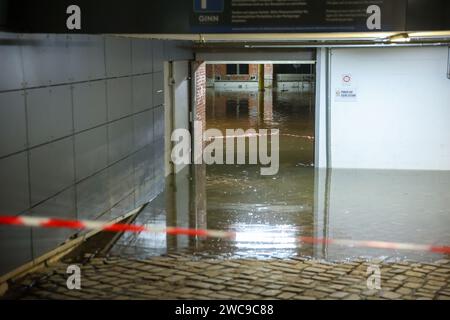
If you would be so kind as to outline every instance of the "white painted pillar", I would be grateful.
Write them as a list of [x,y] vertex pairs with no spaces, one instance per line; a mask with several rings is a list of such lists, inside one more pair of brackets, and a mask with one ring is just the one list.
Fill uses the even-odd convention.
[[327,134],[326,129],[327,125],[326,121],[327,103],[327,87],[326,83],[327,77],[326,59],[327,55],[327,49],[323,48],[318,48],[317,51],[316,76],[316,91],[315,114],[315,168],[327,168]]

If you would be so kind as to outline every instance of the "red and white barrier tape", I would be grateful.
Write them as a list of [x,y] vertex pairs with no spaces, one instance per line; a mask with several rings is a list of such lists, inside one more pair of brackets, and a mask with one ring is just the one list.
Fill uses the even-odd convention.
[[[53,228],[79,229],[109,231],[112,232],[127,232],[138,233],[142,232],[157,233],[165,233],[171,235],[180,235],[219,238],[233,240],[236,238],[236,232],[230,231],[195,229],[176,227],[162,227],[158,226],[129,224],[84,220],[71,220],[51,218],[42,218],[26,216],[0,216],[0,225],[8,225],[30,227]],[[302,236],[295,239],[299,242],[309,244],[324,244],[351,247],[374,248],[379,249],[400,250],[421,251],[445,254],[450,254],[450,246],[427,245],[408,243],[402,243],[379,241],[355,240],[306,237]]]
[[25,216],[0,216],[0,225],[9,225],[33,227],[48,228],[84,229],[89,230],[96,230],[116,232],[129,232],[138,233],[142,232],[157,233],[166,233],[172,235],[181,235],[233,239],[236,233],[224,231],[214,230],[193,229],[177,227],[164,227],[148,225],[142,225],[104,222],[100,221],[82,220],[72,220],[52,218],[44,218]]

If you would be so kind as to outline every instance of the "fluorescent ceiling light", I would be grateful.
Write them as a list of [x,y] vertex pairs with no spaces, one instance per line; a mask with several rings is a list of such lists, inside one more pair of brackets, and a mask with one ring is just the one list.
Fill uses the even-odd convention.
[[411,39],[408,33],[399,33],[401,34],[396,34],[389,37],[387,39],[388,42],[397,43],[401,43],[410,42],[411,40]]

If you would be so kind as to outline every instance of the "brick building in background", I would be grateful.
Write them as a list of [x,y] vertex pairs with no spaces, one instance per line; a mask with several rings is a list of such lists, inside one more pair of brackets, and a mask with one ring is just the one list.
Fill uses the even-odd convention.
[[[206,71],[207,83],[211,88],[217,82],[248,82],[257,87],[258,79],[258,64],[206,64]],[[272,87],[273,75],[273,64],[264,64],[264,71],[265,87]]]
[[[206,70],[207,86],[225,89],[258,89],[258,64],[206,64]],[[264,83],[266,88],[277,88],[283,90],[287,88],[298,88],[307,89],[312,87],[315,79],[314,74],[315,72],[313,64],[264,64]]]

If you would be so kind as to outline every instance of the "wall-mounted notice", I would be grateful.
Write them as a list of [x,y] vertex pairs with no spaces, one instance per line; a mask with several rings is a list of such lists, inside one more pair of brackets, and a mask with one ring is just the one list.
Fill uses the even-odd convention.
[[350,73],[345,73],[347,74],[342,74],[341,79],[340,87],[338,87],[335,91],[335,101],[338,102],[356,102],[357,100],[357,90],[353,83],[355,83],[353,77]]
[[357,100],[357,92],[356,88],[352,87],[342,87],[335,90],[335,101],[338,102],[356,102]]
[[[94,34],[103,33],[126,34],[137,34],[246,33],[272,33],[345,32],[389,31],[398,32],[432,30],[450,30],[450,1],[438,0],[135,0],[131,1],[115,0],[39,0],[0,0],[0,30],[27,33],[77,33]],[[80,28],[67,27],[67,20],[73,18],[73,6],[77,7]]]
[[401,30],[405,28],[406,0],[354,0],[350,1],[342,0],[216,0],[193,0],[193,13],[191,21],[193,31],[200,32],[305,32],[360,31]]

